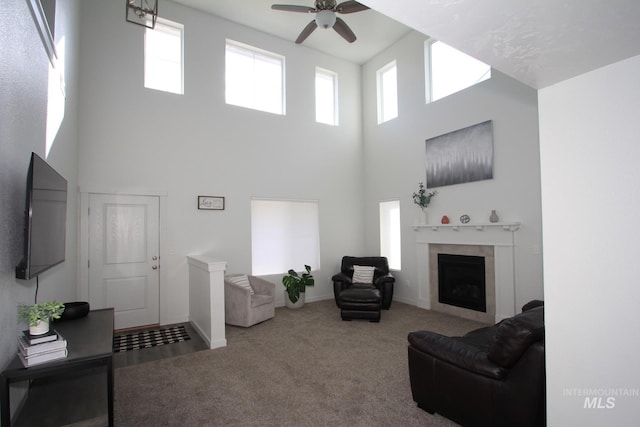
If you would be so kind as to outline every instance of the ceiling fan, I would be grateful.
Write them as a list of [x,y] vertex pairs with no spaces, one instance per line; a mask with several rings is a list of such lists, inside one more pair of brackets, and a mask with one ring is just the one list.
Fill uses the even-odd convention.
[[270,7],[275,10],[305,13],[315,13],[316,17],[304,28],[294,43],[300,44],[319,26],[325,29],[332,28],[341,36],[351,44],[356,40],[356,36],[346,23],[341,18],[336,17],[336,13],[345,14],[368,10],[368,7],[356,1],[345,1],[339,4],[334,0],[315,0],[315,7],[311,7],[296,5],[288,5],[274,4]]

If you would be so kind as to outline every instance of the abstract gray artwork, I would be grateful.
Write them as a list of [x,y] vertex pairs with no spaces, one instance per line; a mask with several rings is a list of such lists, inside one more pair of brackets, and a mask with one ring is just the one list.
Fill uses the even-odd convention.
[[427,188],[431,188],[483,180],[493,179],[493,138],[492,121],[487,121],[426,140],[426,178]]

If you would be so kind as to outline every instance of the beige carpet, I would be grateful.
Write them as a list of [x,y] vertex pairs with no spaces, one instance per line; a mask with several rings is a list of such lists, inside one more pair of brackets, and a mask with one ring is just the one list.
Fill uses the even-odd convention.
[[429,311],[394,301],[389,311],[383,311],[381,323],[362,321],[341,322],[339,311],[332,300],[306,304],[302,310],[277,309],[275,318],[250,328],[227,327],[227,347],[121,368],[115,370],[115,422],[117,426],[157,426],[164,425],[199,426],[456,426],[452,422],[438,415],[432,416],[418,408],[412,400],[407,365],[407,334],[413,330],[427,329],[450,335],[459,335],[483,325],[475,322]]

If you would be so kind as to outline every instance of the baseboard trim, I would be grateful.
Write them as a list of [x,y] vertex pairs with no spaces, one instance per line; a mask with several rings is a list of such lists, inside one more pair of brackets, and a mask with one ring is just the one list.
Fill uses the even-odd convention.
[[395,301],[409,305],[418,307],[418,305],[416,303],[415,299],[411,299],[400,297],[398,297],[394,296],[393,301]]

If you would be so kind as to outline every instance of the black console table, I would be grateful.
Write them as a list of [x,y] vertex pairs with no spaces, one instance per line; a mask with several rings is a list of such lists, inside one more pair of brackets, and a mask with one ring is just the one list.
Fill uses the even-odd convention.
[[10,403],[10,383],[40,378],[92,369],[98,367],[105,367],[107,376],[108,420],[109,426],[113,426],[113,355],[112,351],[113,341],[114,315],[113,309],[91,310],[86,317],[54,323],[53,326],[67,341],[68,356],[64,359],[57,360],[26,368],[19,359],[17,355],[2,373],[0,377],[0,401],[1,423],[2,427],[9,427],[11,422]]

